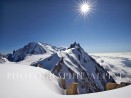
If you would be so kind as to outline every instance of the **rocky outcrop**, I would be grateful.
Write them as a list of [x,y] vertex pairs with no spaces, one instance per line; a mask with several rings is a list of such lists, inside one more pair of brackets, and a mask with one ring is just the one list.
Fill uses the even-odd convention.
[[115,83],[107,83],[106,86],[106,90],[110,90],[115,89],[117,88],[119,84]]
[[42,65],[40,64],[38,64],[37,67],[42,67]]
[[123,82],[119,83],[121,84],[113,83],[107,83],[106,86],[106,90],[110,90],[119,88],[130,85],[131,83]]
[[64,78],[61,78],[60,84],[61,82],[61,87],[64,89],[66,89],[66,82]]
[[67,95],[77,95],[78,93],[78,88],[77,90],[78,83],[74,83],[72,82],[66,92]]
[[131,83],[126,82],[122,82],[116,87],[118,88],[127,86],[131,84]]

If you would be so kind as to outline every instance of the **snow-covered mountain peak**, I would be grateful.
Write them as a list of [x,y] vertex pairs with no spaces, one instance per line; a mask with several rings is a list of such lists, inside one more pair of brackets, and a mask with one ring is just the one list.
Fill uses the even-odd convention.
[[61,49],[54,46],[50,45],[46,43],[36,42],[31,42],[29,43],[23,47],[17,50],[14,50],[12,55],[10,55],[9,60],[11,61],[18,62],[22,60],[24,60],[24,59],[27,55],[31,55],[46,54],[53,54],[60,50]]
[[84,50],[79,43],[74,42],[73,45],[72,43],[68,49],[71,49],[75,52],[76,51],[80,53],[85,54],[86,53],[87,54]]
[[68,47],[70,48],[81,48],[80,44],[75,42]]

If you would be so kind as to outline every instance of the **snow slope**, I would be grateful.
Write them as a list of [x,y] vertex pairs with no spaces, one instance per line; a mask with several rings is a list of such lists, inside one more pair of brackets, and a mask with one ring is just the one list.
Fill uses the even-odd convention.
[[51,56],[51,54],[46,54],[48,53],[44,54],[40,54],[32,55],[28,55],[24,58],[25,59],[19,62],[16,63],[27,65],[30,65],[34,62],[40,61],[47,58]]
[[[131,85],[126,87],[125,87],[113,90],[107,91],[96,93],[88,94],[77,96],[74,97],[77,98],[130,98],[131,94],[130,92],[131,90]],[[72,95],[70,98],[74,98]]]
[[95,54],[91,54],[94,59],[101,65],[109,72],[112,77],[113,75],[113,77],[117,83],[124,82],[131,82],[131,53],[99,53]]
[[[9,64],[11,65],[4,63],[6,64],[0,64],[0,98],[47,98],[45,97],[52,98],[72,98],[126,98],[130,98],[131,94],[130,92],[131,90],[131,85],[126,87],[121,88],[113,90],[96,93],[80,95],[72,96],[62,96],[59,94],[63,94],[64,91],[60,88],[59,89],[58,83],[59,79],[50,73],[49,71],[40,68],[36,68],[29,66],[17,64]],[[56,78],[42,78],[38,76],[40,75],[44,75],[46,76],[47,74],[51,76],[49,77],[54,77]],[[31,72],[32,74],[32,78],[29,78],[24,75],[29,75]],[[38,75],[37,77],[33,77],[34,76],[35,76]],[[12,74],[13,72],[14,76]],[[20,78],[19,76],[20,74]]]
[[[34,62],[29,65],[33,66],[37,66],[39,63],[41,66],[42,67],[45,69],[52,70],[53,67],[59,62],[60,58],[58,55],[58,53],[54,53],[54,54],[49,55],[51,54],[45,54],[44,55],[43,54],[44,58],[43,57],[38,60],[35,61],[33,59],[31,60],[34,61]],[[26,60],[23,61],[26,62]],[[20,63],[21,63],[21,62],[20,61]]]
[[0,64],[0,98],[41,98],[47,95],[51,95],[64,94],[64,90],[59,87],[59,78],[55,76],[49,71],[41,68],[29,66],[17,64],[15,63],[2,63],[4,64]]

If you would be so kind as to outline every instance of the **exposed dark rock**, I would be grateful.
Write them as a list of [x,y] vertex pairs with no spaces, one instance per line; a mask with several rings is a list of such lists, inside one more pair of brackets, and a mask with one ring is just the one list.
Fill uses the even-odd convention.
[[58,63],[54,68],[52,72],[57,71],[57,73],[60,72],[60,71],[62,67],[63,62],[63,58],[61,58],[61,59]]
[[107,83],[106,86],[106,90],[110,90],[115,89],[117,88],[119,84],[115,83]]
[[77,86],[78,88],[78,83],[71,83],[69,87],[66,92],[67,95],[77,95],[78,93]]
[[66,80],[63,78],[61,78],[61,85],[63,89],[66,89]]
[[121,84],[113,83],[107,83],[106,86],[106,90],[110,90],[119,88],[127,86],[131,84],[131,83],[123,82],[119,83]]
[[123,82],[122,82],[116,87],[119,88],[124,87],[130,85],[131,83]]

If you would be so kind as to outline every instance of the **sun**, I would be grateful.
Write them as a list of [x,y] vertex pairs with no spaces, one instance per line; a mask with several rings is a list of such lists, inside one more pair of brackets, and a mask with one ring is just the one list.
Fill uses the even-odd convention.
[[76,9],[79,15],[85,18],[89,16],[91,13],[92,15],[92,13],[94,9],[95,1],[93,3],[93,0],[80,0],[80,2],[77,2],[77,7],[76,5],[77,9]]
[[81,12],[84,13],[88,13],[90,10],[90,5],[85,3],[84,5],[83,3],[80,7]]

